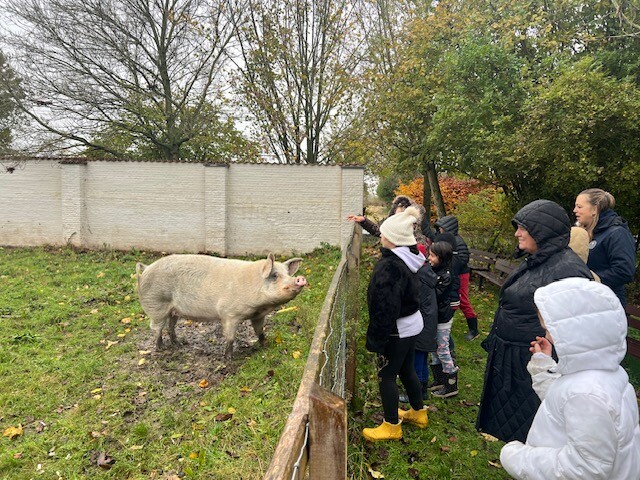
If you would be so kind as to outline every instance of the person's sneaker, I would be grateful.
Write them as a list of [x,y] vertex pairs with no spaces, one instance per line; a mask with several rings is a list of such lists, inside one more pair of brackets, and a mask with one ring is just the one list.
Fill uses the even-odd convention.
[[446,379],[444,386],[438,390],[432,391],[432,396],[442,398],[447,398],[458,394],[458,372],[454,372],[449,374],[445,373]]
[[468,331],[465,335],[465,339],[468,341],[471,341],[478,337],[479,335],[479,331],[477,330],[470,330],[472,331]]

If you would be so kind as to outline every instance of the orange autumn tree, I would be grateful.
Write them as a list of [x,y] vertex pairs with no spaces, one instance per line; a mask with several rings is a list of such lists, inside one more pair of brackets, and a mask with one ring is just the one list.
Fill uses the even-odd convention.
[[[453,212],[459,204],[465,202],[470,194],[475,194],[487,187],[482,185],[479,181],[474,179],[460,179],[448,176],[440,176],[439,182],[442,195],[447,213]],[[419,177],[406,184],[401,183],[395,191],[395,195],[405,195],[410,197],[420,204],[423,204],[423,177]],[[436,217],[436,208],[432,203],[431,210],[431,217]]]

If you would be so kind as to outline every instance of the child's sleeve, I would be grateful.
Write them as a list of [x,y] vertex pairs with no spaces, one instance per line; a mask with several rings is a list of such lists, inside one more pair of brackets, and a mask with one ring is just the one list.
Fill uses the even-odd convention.
[[557,365],[553,358],[543,353],[538,352],[533,354],[527,366],[527,369],[532,378],[532,386],[538,397],[542,400],[544,399],[550,386],[560,377],[560,374],[552,371]]
[[534,479],[543,480],[556,479],[573,480],[588,478],[592,480],[605,480],[610,478],[613,468],[613,462],[616,457],[617,438],[613,420],[604,401],[590,394],[571,396],[565,404],[562,414],[562,424],[567,438],[566,444],[559,448],[530,446],[517,441],[508,443],[501,449],[500,460],[503,467],[514,479]]

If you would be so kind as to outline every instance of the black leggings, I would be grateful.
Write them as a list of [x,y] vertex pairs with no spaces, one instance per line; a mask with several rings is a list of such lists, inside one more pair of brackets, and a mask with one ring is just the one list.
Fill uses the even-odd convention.
[[389,423],[397,424],[399,420],[398,413],[399,394],[396,380],[398,376],[406,390],[412,409],[419,410],[423,408],[421,386],[414,365],[415,344],[417,336],[405,338],[390,337],[383,355],[378,354],[378,379],[384,414],[384,419]]

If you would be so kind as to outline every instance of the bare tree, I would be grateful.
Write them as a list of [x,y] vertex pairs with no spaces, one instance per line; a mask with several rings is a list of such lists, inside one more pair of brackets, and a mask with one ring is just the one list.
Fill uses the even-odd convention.
[[249,6],[244,15],[238,17],[239,54],[236,59],[240,76],[238,84],[243,103],[257,123],[260,133],[266,140],[270,153],[282,163],[324,163],[335,146],[330,147],[352,116],[353,93],[358,84],[357,74],[362,59],[363,33],[357,21],[357,2],[342,0],[249,0]]
[[[40,127],[72,148],[78,146],[118,156],[125,155],[132,146],[143,144],[163,159],[178,159],[181,155],[181,146],[209,128],[213,105],[218,107],[221,96],[217,83],[224,73],[224,53],[233,37],[234,26],[229,20],[234,4],[227,0],[6,0],[5,7],[20,29],[9,30],[7,39],[13,53],[14,67],[23,79],[24,99],[15,98],[19,106]],[[126,142],[113,141],[117,136],[128,138]]]

